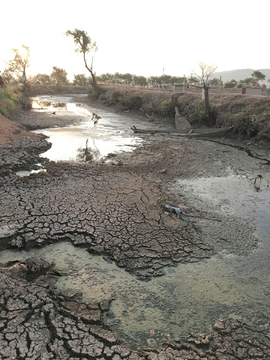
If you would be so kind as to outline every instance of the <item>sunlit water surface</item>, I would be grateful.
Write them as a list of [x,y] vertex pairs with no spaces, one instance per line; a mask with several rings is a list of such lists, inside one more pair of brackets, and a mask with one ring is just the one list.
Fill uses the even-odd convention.
[[[74,161],[78,160],[78,150],[85,148],[87,143],[88,148],[94,152],[94,160],[98,160],[110,153],[114,153],[122,151],[131,151],[142,142],[141,138],[134,135],[130,127],[137,124],[138,120],[131,119],[127,116],[123,116],[100,109],[94,109],[88,106],[78,103],[72,102],[72,97],[66,96],[42,96],[34,99],[33,108],[39,111],[43,109],[49,110],[61,115],[67,114],[69,116],[73,114],[75,119],[79,124],[66,127],[42,129],[34,131],[35,132],[44,134],[49,137],[49,141],[52,143],[52,147],[46,152],[41,155],[53,161]],[[96,123],[92,116],[94,113],[101,117]]]

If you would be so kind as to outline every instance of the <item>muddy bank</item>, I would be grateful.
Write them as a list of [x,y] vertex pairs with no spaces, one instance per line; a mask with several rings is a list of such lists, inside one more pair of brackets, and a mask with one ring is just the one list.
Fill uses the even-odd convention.
[[124,111],[136,116],[139,116],[147,121],[151,121],[156,117],[161,116],[165,118],[169,121],[174,115],[174,107],[177,106],[180,114],[184,116],[190,121],[193,126],[198,127],[212,126],[217,127],[228,127],[234,125],[233,135],[237,138],[243,138],[256,137],[256,139],[269,141],[270,137],[270,108],[268,96],[258,96],[221,93],[217,91],[209,93],[209,99],[213,112],[213,117],[212,122],[207,125],[204,116],[204,108],[202,101],[201,94],[187,91],[183,93],[181,90],[173,92],[164,90],[142,89],[138,89],[116,86],[107,86],[103,85],[104,94],[96,102],[97,105],[110,107],[118,111]]
[[88,90],[87,86],[54,86],[48,85],[50,86],[38,85],[32,85],[29,90],[29,94],[31,97],[41,95],[46,95],[65,94],[87,94]]
[[[253,182],[249,180],[260,174],[269,183],[268,161],[254,158],[234,148],[206,141],[178,139],[159,135],[145,137],[145,143],[133,152],[116,154],[113,162],[83,164],[65,163],[47,163],[47,172],[18,179],[13,172],[0,178],[0,225],[1,249],[26,250],[59,242],[67,242],[86,249],[90,254],[96,254],[124,269],[141,280],[150,280],[162,276],[165,269],[173,268],[179,264],[204,264],[206,259],[226,252],[230,255],[246,257],[257,250],[262,241],[255,233],[256,223],[252,217],[247,218],[229,211],[231,198],[213,187],[218,199],[217,204],[207,203],[194,188],[189,189],[184,186],[185,180],[188,184],[196,180],[218,177],[239,176],[239,182],[243,181],[243,188],[255,191]],[[203,335],[195,334],[185,341],[174,339],[164,328],[163,351],[157,350],[155,330],[151,329],[147,343],[138,351],[131,351],[121,337],[118,341],[112,329],[106,325],[103,316],[113,303],[114,299],[101,299],[96,303],[84,303],[79,295],[71,298],[64,292],[59,294],[54,287],[55,281],[62,274],[50,266],[37,267],[28,262],[17,262],[1,265],[1,340],[4,345],[1,356],[8,359],[11,353],[16,358],[39,358],[41,353],[46,358],[74,359],[78,358],[135,359],[164,359],[168,358],[197,359],[245,359],[269,357],[269,339],[268,308],[265,303],[246,322],[234,315],[213,319],[212,330]],[[187,208],[181,215],[167,213],[165,204]],[[32,122],[47,124],[46,115],[41,113],[33,115]],[[14,151],[14,158],[10,157],[4,164],[19,162],[23,166],[23,157],[19,158]],[[50,125],[55,119],[55,114],[48,114]],[[227,315],[236,307],[228,307]],[[179,302],[181,294],[173,301]],[[64,124],[67,117],[61,115]]]
[[[209,97],[213,118],[210,123],[206,121],[204,114],[204,106],[202,102],[201,94],[187,90],[183,93],[181,88],[172,91],[153,89],[138,89],[121,86],[105,85],[100,85],[103,92],[98,98],[85,99],[79,98],[79,101],[129,115],[138,117],[146,121],[152,122],[156,118],[163,117],[167,122],[171,123],[174,116],[174,109],[176,105],[181,115],[186,117],[194,127],[228,127],[234,125],[234,129],[232,133],[233,137],[238,140],[251,138],[257,141],[265,141],[269,143],[270,137],[270,113],[269,96],[242,95],[240,94],[227,94],[217,90],[210,90]],[[73,94],[75,99],[76,94],[83,94],[87,95],[88,91],[87,87],[64,86],[59,88],[55,86],[32,86],[30,96],[64,94]]]

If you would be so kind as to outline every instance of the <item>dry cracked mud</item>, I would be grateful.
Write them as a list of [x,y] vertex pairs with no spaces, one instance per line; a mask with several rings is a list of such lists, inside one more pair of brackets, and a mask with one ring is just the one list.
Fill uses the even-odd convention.
[[[258,173],[261,166],[256,159],[240,155],[234,148],[225,149],[212,142],[196,141],[187,142],[156,137],[147,140],[145,144],[132,153],[119,154],[113,163],[78,164],[74,163],[47,163],[47,172],[20,178],[14,172],[40,160],[39,155],[48,146],[43,137],[40,141],[23,138],[11,145],[0,149],[0,249],[28,249],[62,241],[67,241],[84,248],[92,254],[100,254],[141,279],[151,281],[151,277],[162,276],[165,267],[187,262],[197,262],[210,257],[223,249],[239,255],[255,248],[258,240],[253,236],[254,224],[239,217],[226,215],[212,208],[196,208],[174,183],[176,178],[186,179],[208,175],[214,176],[227,174],[229,168],[237,173]],[[62,274],[51,264],[47,264],[41,259],[22,261],[15,261],[0,265],[0,359],[150,359],[199,359],[203,360],[270,359],[270,338],[267,326],[263,329],[259,320],[251,325],[235,319],[217,319],[211,334],[191,335],[185,343],[170,338],[165,342],[163,351],[152,350],[149,342],[149,348],[133,351],[122,345],[102,319],[104,308],[101,303],[83,303],[79,296],[70,298],[63,294],[56,293],[54,287],[55,277]],[[165,204],[176,205],[180,203],[190,208],[190,212],[180,216],[166,212]],[[226,239],[237,233],[237,241],[215,241],[218,237]],[[203,228],[205,221],[212,225],[207,227],[207,233]]]
[[53,268],[41,266],[35,274],[35,279],[29,275],[33,274],[28,261],[28,268],[25,263],[15,262],[1,265],[0,274],[1,295],[0,300],[0,359],[7,359],[99,359],[125,359],[134,360],[145,359],[152,360],[183,359],[206,360],[269,359],[270,355],[269,338],[259,329],[253,328],[237,320],[229,320],[219,319],[214,325],[214,333],[204,336],[190,336],[187,343],[181,343],[176,339],[168,338],[163,351],[159,353],[150,349],[142,349],[138,351],[132,351],[125,347],[103,323],[101,317],[102,310],[100,304],[81,303],[79,299],[55,295],[50,279],[53,275]]

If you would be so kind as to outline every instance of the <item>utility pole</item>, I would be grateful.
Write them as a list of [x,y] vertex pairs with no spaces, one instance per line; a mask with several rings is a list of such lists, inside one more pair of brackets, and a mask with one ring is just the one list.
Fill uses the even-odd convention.
[[185,75],[184,73],[184,78],[183,87],[183,91],[184,93],[185,81]]

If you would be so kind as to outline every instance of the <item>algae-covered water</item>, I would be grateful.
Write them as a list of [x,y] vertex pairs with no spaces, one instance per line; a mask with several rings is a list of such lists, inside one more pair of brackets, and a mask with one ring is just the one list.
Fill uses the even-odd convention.
[[22,251],[4,251],[0,253],[0,263],[13,259],[23,259],[34,254],[42,255],[49,261],[54,261],[57,267],[66,271],[66,276],[59,277],[56,283],[57,290],[70,294],[81,293],[84,301],[94,302],[104,300],[111,301],[110,309],[104,315],[104,321],[110,325],[116,336],[123,340],[133,349],[145,347],[161,348],[164,341],[170,337],[184,339],[191,333],[211,333],[216,320],[222,317],[240,319],[248,323],[253,323],[270,335],[270,330],[268,321],[270,309],[270,274],[269,270],[270,256],[270,193],[267,183],[261,184],[260,191],[256,190],[251,182],[238,176],[230,176],[222,178],[202,178],[191,181],[180,181],[176,186],[181,187],[181,191],[189,194],[193,189],[193,197],[197,194],[204,203],[219,208],[221,213],[236,214],[248,219],[255,224],[257,229],[255,235],[259,240],[256,247],[244,256],[235,255],[224,250],[209,259],[194,263],[180,264],[174,268],[165,268],[165,275],[147,282],[141,281],[113,263],[108,262],[101,256],[92,256],[84,248],[75,247],[69,243],[63,242],[47,246],[42,249],[34,249],[28,252]]
[[[255,325],[270,336],[269,318],[270,306],[270,192],[268,184],[269,179],[251,180],[246,177],[229,174],[223,177],[204,177],[193,179],[174,181],[175,193],[181,192],[189,201],[199,208],[211,209],[220,215],[241,218],[253,224],[254,231],[247,233],[246,237],[256,237],[258,240],[255,247],[242,255],[222,250],[209,259],[193,263],[179,264],[175,267],[165,268],[165,275],[146,282],[140,281],[133,275],[107,261],[101,256],[94,256],[84,249],[66,242],[62,242],[26,252],[22,251],[1,251],[0,262],[4,263],[12,259],[24,259],[35,254],[42,255],[49,261],[54,261],[58,268],[66,271],[66,275],[58,278],[56,282],[57,290],[68,294],[81,293],[84,301],[95,302],[103,300],[111,301],[109,310],[104,313],[104,320],[112,329],[115,335],[126,342],[132,349],[146,347],[161,348],[165,340],[171,337],[175,338],[186,339],[190,333],[212,333],[215,322],[221,317],[236,318]],[[100,111],[102,119],[96,129],[90,119],[89,110],[79,107],[82,116],[86,117],[79,129],[73,128],[44,130],[52,139],[55,135],[56,144],[61,140],[56,136],[71,136],[78,140],[92,139],[96,144],[120,126],[119,138],[124,139],[130,123],[116,116],[110,120],[108,113]],[[52,152],[61,158],[61,153],[56,146]],[[229,242],[236,242],[236,234],[232,233]],[[63,152],[67,154],[68,145]],[[138,141],[134,138],[134,145]],[[212,226],[210,221],[208,229]]]
[[92,256],[84,249],[75,247],[69,243],[63,242],[47,246],[42,249],[34,249],[29,252],[21,251],[4,251],[0,253],[0,262],[5,262],[11,259],[23,259],[34,254],[43,255],[48,261],[54,261],[57,267],[66,271],[67,275],[57,279],[56,286],[58,290],[71,294],[81,292],[84,301],[94,302],[104,300],[112,300],[109,311],[104,314],[104,321],[110,325],[116,336],[122,339],[132,348],[151,346],[161,348],[164,341],[170,337],[185,339],[189,333],[211,333],[214,322],[222,316],[241,319],[250,323],[254,322],[268,332],[269,324],[263,318],[263,314],[268,314],[270,309],[269,297],[270,293],[269,254],[269,242],[264,239],[257,248],[248,256],[236,256],[223,251],[209,259],[197,263],[181,264],[173,268],[167,268],[163,277],[155,278],[148,282],[142,282],[113,263],[109,263],[100,256]]

